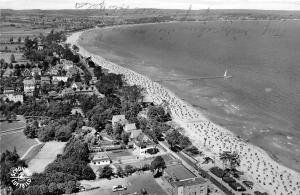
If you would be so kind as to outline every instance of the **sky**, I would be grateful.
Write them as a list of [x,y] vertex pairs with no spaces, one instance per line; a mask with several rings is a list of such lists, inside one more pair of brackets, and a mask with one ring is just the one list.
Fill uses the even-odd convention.
[[[210,8],[211,9],[249,9],[272,10],[300,10],[300,0],[0,0],[0,8],[3,9],[75,9],[76,3],[82,4],[83,3],[88,3],[94,5],[98,5],[104,1],[106,6],[107,7],[112,6],[132,8],[150,8],[173,9],[189,9],[190,5],[193,10]],[[88,8],[86,5],[82,8]]]

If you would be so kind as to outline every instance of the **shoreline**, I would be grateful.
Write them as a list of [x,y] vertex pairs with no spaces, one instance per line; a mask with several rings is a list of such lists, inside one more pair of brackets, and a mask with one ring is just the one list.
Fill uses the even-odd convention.
[[[156,104],[162,103],[163,100],[167,101],[170,105],[173,120],[178,123],[185,129],[185,133],[198,148],[203,149],[203,143],[206,142],[206,149],[210,149],[217,156],[220,152],[228,150],[233,151],[238,151],[241,157],[241,165],[240,169],[252,177],[255,182],[273,194],[287,193],[296,194],[300,194],[300,174],[293,170],[285,167],[272,159],[265,151],[258,147],[248,143],[246,143],[242,140],[237,138],[232,132],[222,127],[216,125],[211,122],[198,110],[188,103],[177,97],[174,93],[157,83],[152,81],[147,77],[128,69],[108,61],[96,54],[90,53],[78,44],[78,40],[84,31],[80,31],[69,36],[67,42],[72,44],[76,44],[80,49],[79,53],[86,57],[91,55],[95,63],[103,67],[108,69],[112,72],[125,75],[125,79],[128,84],[136,84],[142,86]],[[290,186],[285,190],[284,186]],[[202,138],[207,138],[207,142]],[[289,180],[286,184],[285,180]],[[264,182],[266,185],[262,186]]]

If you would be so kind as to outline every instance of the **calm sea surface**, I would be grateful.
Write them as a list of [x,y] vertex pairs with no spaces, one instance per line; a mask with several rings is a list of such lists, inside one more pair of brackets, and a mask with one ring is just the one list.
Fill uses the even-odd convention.
[[[162,81],[161,84],[174,91],[177,95],[190,103],[212,120],[267,151],[273,158],[291,168],[300,171],[300,41],[300,21],[243,21],[227,22],[218,22],[196,22],[126,26],[92,30],[83,34],[79,43],[88,50],[98,54],[109,60],[148,76],[154,80],[173,79],[179,79],[178,81]],[[180,80],[180,78],[222,76],[226,69],[233,78],[226,80],[218,79]]]

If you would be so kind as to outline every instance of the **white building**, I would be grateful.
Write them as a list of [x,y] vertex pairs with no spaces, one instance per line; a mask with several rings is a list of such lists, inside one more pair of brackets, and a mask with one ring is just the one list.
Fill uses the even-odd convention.
[[125,115],[114,115],[112,118],[112,125],[114,128],[117,123],[118,123],[122,125],[124,125],[128,123],[128,122],[125,117]]
[[26,93],[30,93],[34,92],[35,88],[35,79],[33,78],[31,79],[25,79],[23,80],[24,88],[24,92]]
[[124,128],[124,131],[128,133],[129,133],[134,130],[136,130],[136,126],[135,123],[129,123],[131,124],[126,124]]
[[92,163],[96,165],[101,165],[101,166],[105,165],[109,165],[111,162],[111,160],[107,154],[108,153],[102,152],[101,153],[97,153],[94,157],[93,156]]
[[22,94],[12,93],[9,93],[5,94],[5,97],[10,101],[12,101],[16,103],[16,102],[20,102],[23,103],[23,95]]
[[54,76],[52,77],[52,81],[55,85],[56,84],[60,81],[67,82],[68,78],[67,76]]

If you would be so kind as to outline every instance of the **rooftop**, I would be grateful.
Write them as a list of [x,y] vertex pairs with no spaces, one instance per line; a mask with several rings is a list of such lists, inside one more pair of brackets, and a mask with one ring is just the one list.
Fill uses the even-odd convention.
[[188,179],[174,182],[173,185],[177,186],[175,187],[186,186],[191,186],[195,185],[202,184],[206,183],[206,180],[202,178],[198,177],[196,178]]
[[102,160],[109,159],[109,157],[106,152],[101,152],[103,153],[98,153],[93,157],[93,161],[98,160]]

